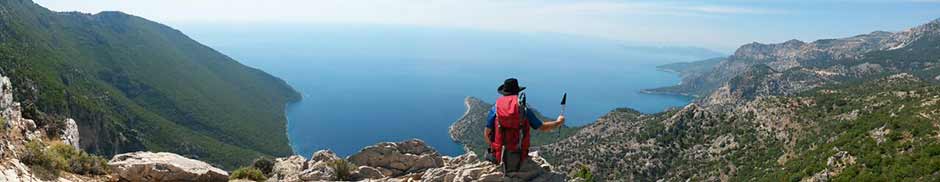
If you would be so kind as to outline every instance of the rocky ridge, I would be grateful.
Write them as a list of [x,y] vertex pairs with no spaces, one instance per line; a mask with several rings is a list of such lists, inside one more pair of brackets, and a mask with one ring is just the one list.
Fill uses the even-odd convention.
[[[566,181],[566,175],[553,171],[553,167],[537,154],[533,153],[532,158],[538,167],[524,169],[525,173],[511,173],[507,175],[499,171],[498,166],[486,161],[480,161],[478,156],[472,152],[457,157],[441,156],[421,140],[413,139],[400,142],[386,142],[366,147],[358,153],[352,155],[346,159],[341,158],[334,153],[326,150],[316,152],[309,160],[301,156],[293,156],[276,159],[272,176],[268,181],[284,181],[288,182],[334,180],[394,181],[421,181],[440,182],[463,181]],[[337,169],[335,165],[338,161],[347,161],[351,165],[356,166],[350,168],[349,175],[344,179],[334,175]]]
[[[932,41],[940,35],[940,19],[899,32],[876,31],[871,33],[838,39],[824,39],[811,42],[792,40],[775,44],[764,44],[755,42],[741,46],[735,53],[708,69],[681,70],[682,81],[681,85],[646,90],[651,93],[691,95],[706,97],[732,79],[748,73],[755,66],[765,66],[775,72],[800,74],[802,78],[813,77],[812,79],[830,81],[863,77],[898,68],[888,64],[883,64],[871,61],[870,53],[879,52],[912,49],[925,41]],[[798,85],[780,92],[794,93],[807,90],[815,87]]]

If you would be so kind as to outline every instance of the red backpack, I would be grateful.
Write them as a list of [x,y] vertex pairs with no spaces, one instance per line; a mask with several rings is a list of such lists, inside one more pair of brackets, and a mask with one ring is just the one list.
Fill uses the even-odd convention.
[[503,96],[497,99],[495,106],[496,108],[496,117],[494,125],[495,131],[495,136],[490,144],[491,149],[497,164],[501,164],[503,158],[503,154],[507,152],[520,153],[520,165],[527,157],[530,141],[529,135],[530,129],[528,120],[525,117],[526,110],[524,93],[520,93],[520,96],[515,95]]

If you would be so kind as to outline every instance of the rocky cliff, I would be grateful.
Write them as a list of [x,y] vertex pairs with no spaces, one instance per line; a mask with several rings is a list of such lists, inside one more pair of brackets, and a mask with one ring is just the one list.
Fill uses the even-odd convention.
[[60,131],[48,130],[38,127],[34,120],[26,118],[22,114],[23,109],[21,103],[14,101],[14,97],[13,84],[9,78],[0,74],[0,181],[41,181],[45,180],[68,181],[99,181],[108,179],[107,177],[99,176],[84,176],[67,173],[51,179],[34,174],[35,169],[20,160],[32,154],[29,149],[30,142],[60,142],[64,143],[69,147],[78,148],[77,142],[78,134],[74,119],[65,119],[66,126],[65,129]]

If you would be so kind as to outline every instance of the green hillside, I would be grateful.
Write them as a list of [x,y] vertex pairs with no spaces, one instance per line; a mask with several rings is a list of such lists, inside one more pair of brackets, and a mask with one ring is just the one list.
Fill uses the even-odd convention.
[[72,12],[53,12],[27,0],[0,0],[0,68],[3,74],[11,76],[16,84],[17,100],[24,103],[27,117],[37,119],[40,125],[47,128],[55,128],[64,117],[74,117],[79,123],[82,148],[95,154],[110,155],[131,151],[146,150],[175,152],[229,168],[249,162],[252,158],[263,155],[291,155],[286,135],[284,109],[286,103],[300,99],[299,95],[283,81],[259,70],[247,67],[224,55],[191,39],[179,31],[152,21],[118,12],[104,12],[92,15]]

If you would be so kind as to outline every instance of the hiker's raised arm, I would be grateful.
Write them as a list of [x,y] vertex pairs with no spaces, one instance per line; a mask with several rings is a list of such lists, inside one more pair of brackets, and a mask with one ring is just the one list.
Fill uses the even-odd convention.
[[551,121],[543,122],[543,125],[537,130],[544,131],[550,131],[564,125],[565,119],[565,117],[563,116],[559,116],[556,121]]

